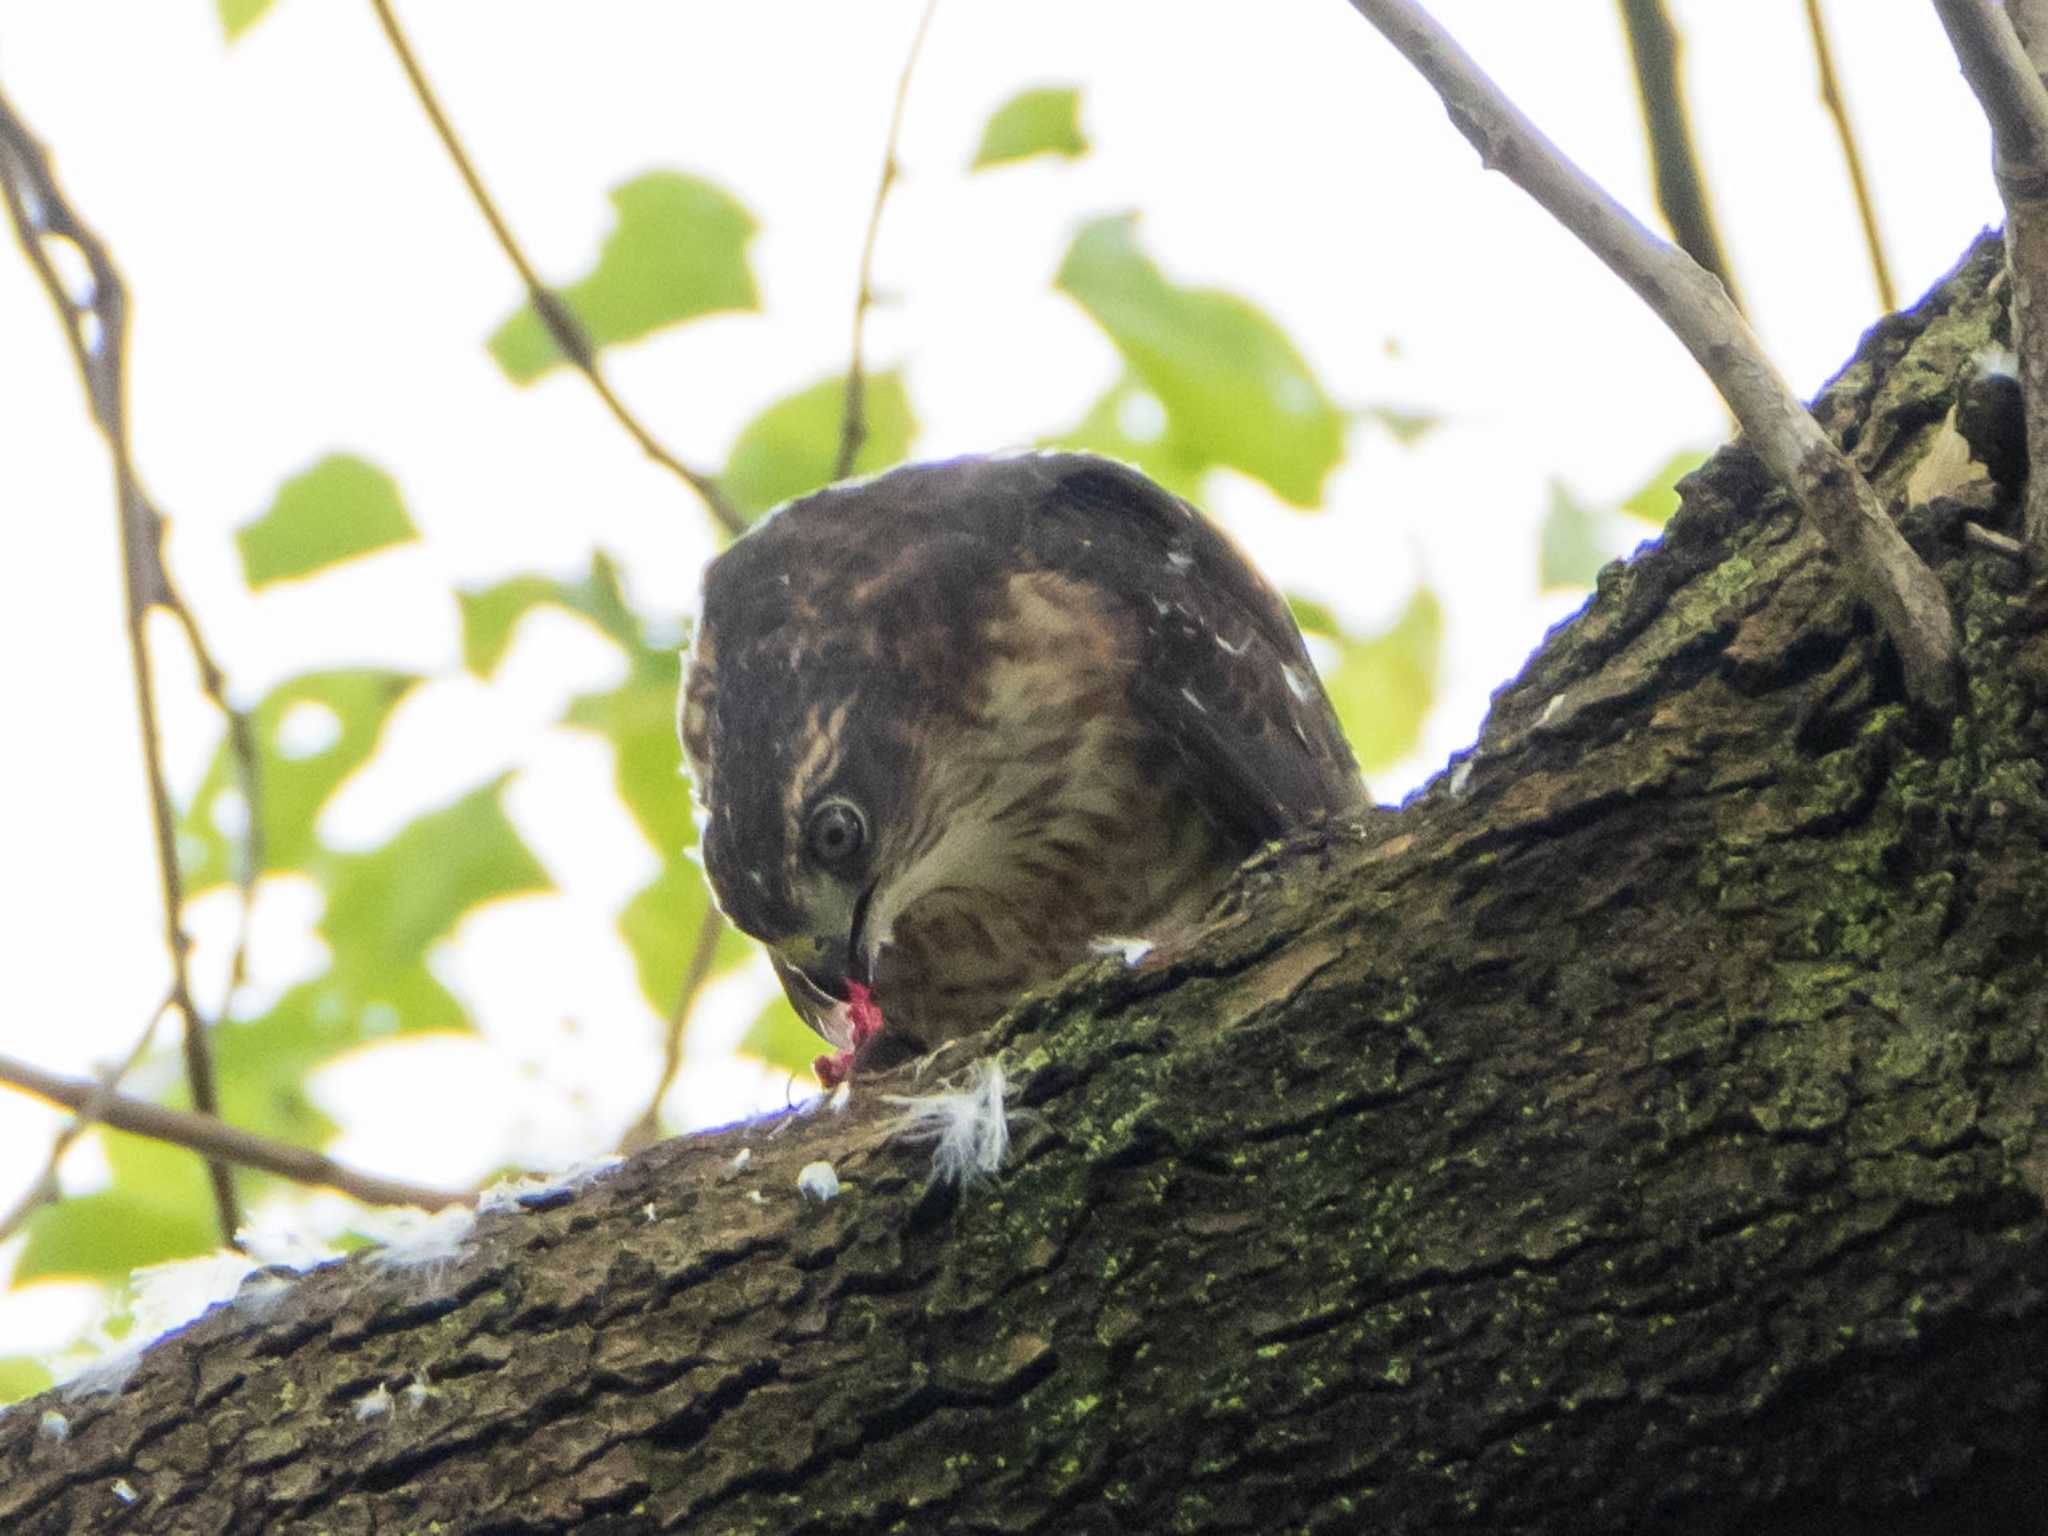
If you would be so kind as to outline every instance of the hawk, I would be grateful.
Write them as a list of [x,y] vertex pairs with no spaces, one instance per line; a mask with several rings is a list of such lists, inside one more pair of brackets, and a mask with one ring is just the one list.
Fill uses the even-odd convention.
[[1104,937],[1158,935],[1197,921],[1238,864],[1265,841],[1366,803],[1359,771],[1286,605],[1228,539],[1191,506],[1126,466],[1088,454],[1039,453],[914,465],[798,499],[772,514],[709,565],[680,706],[680,731],[698,802],[703,863],[722,909],[736,926],[765,944],[795,1009],[842,1052],[819,1060],[820,1076],[836,1081],[884,1018],[893,1060],[987,1025],[1018,995],[1074,966]]

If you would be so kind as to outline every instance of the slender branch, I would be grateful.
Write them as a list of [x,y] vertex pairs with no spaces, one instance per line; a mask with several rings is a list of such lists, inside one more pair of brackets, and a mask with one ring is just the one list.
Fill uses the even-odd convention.
[[2048,158],[2048,93],[1998,0],[1934,0],[1935,8],[1944,25],[1964,73],[1992,126],[1998,159],[2022,171]]
[[0,1082],[94,1119],[114,1129],[184,1147],[213,1161],[226,1162],[307,1184],[334,1188],[372,1205],[416,1205],[434,1209],[471,1198],[464,1194],[408,1184],[347,1168],[318,1152],[240,1129],[209,1114],[186,1112],[112,1093],[103,1084],[56,1075],[8,1056],[0,1055]]
[[868,434],[865,416],[864,325],[875,298],[872,282],[873,258],[886,201],[900,172],[898,148],[909,87],[939,0],[926,0],[899,78],[886,139],[884,158],[862,248],[852,326],[851,356],[844,389],[841,430],[832,479],[842,479],[849,475]]
[[1662,0],[1620,0],[1651,156],[1656,201],[1680,247],[1723,284],[1733,302],[1741,308],[1739,294],[1719,236],[1693,136],[1680,63],[1682,42]]
[[2005,10],[2024,49],[2037,74],[2048,74],[2048,0],[2005,0]]
[[494,236],[526,288],[535,311],[568,361],[586,378],[612,416],[648,457],[684,481],[702,500],[719,526],[732,537],[744,531],[745,523],[711,476],[687,465],[661,444],[616,395],[604,374],[597,353],[572,310],[543,281],[512,234],[430,86],[388,0],[370,0],[390,44],[422,108]]
[[57,1131],[40,1174],[30,1188],[0,1220],[0,1244],[11,1238],[37,1209],[58,1199],[61,1192],[58,1175],[62,1159],[76,1140],[102,1118],[106,1106],[122,1080],[141,1059],[153,1040],[158,1023],[172,1000],[167,996],[152,1013],[128,1054],[94,1084],[95,1091],[87,1102],[77,1107],[76,1115]]
[[[227,745],[246,812],[246,824],[240,842],[235,879],[239,896],[237,928],[226,990],[219,1009],[221,1018],[229,1017],[239,991],[245,983],[256,887],[267,857],[262,804],[260,758],[251,714],[231,704],[225,675],[208,648],[188,605],[173,592],[170,609],[184,632],[199,673],[201,689],[225,719]],[[171,590],[166,572],[166,590]]]
[[[2003,8],[1992,0],[1935,0],[1935,5],[1967,78],[1993,128],[1995,177],[2007,212],[2005,243],[2012,280],[2012,330],[2025,413],[2029,465],[2048,466],[2048,92]],[[2048,472],[2028,475],[2022,535],[2035,571],[2048,570]]]
[[1414,0],[1350,0],[1351,5],[1393,43],[1442,96],[1454,124],[1477,147],[1483,163],[1514,180],[1637,292],[1686,345],[1719,389],[1764,465],[1791,491],[1836,555],[1856,592],[1874,607],[1900,657],[1909,694],[1921,709],[1948,716],[1960,705],[1955,628],[1941,586],[1889,519],[1868,483],[1817,424],[1775,369],[1719,282],[1641,224],[1552,145]]
[[1835,125],[1859,215],[1881,309],[1890,314],[1900,306],[1890,272],[1858,143],[1834,69],[1831,43],[1820,0],[1805,0],[1805,8],[1816,61],[1820,96]]
[[619,1151],[629,1156],[661,1139],[660,1106],[680,1071],[685,1029],[696,998],[710,974],[725,923],[715,904],[708,903],[687,963],[684,977],[668,1022],[662,1071],[645,1109],[620,1140]]
[[[0,96],[0,185],[15,232],[60,318],[88,395],[91,413],[113,460],[125,581],[127,631],[156,847],[165,935],[172,966],[171,1004],[181,1016],[185,1071],[194,1103],[204,1114],[218,1113],[217,1095],[207,1026],[192,997],[173,804],[165,775],[147,623],[150,607],[161,606],[177,616],[191,640],[210,694],[226,709],[226,689],[190,613],[169,578],[162,556],[163,517],[140,483],[128,448],[125,412],[126,291],[103,244],[68,205],[51,172],[44,152],[5,98]],[[224,1243],[233,1244],[241,1221],[230,1168],[215,1160],[208,1167]],[[90,291],[74,296],[55,267],[50,248],[65,242],[86,261]],[[252,822],[261,808],[250,800]]]

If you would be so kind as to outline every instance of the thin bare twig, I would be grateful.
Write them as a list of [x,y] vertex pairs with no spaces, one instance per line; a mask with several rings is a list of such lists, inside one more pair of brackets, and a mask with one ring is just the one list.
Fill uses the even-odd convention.
[[939,0],[926,0],[899,78],[886,139],[884,158],[861,253],[852,328],[851,355],[844,389],[841,431],[832,477],[836,481],[849,475],[868,434],[865,416],[864,326],[875,297],[872,282],[873,258],[886,201],[899,175],[898,148],[909,87]]
[[75,1141],[101,1119],[106,1105],[116,1091],[120,1082],[141,1060],[154,1037],[158,1022],[172,1003],[168,995],[155,1010],[125,1057],[96,1081],[94,1094],[56,1134],[39,1177],[4,1216],[0,1216],[0,1244],[10,1238],[37,1209],[58,1199],[61,1192],[58,1175],[63,1158]]
[[246,814],[235,877],[239,896],[237,929],[226,988],[219,1009],[220,1018],[230,1018],[238,993],[247,980],[247,966],[256,887],[267,857],[261,795],[260,756],[250,713],[231,704],[226,678],[209,651],[187,604],[174,600],[170,610],[184,632],[199,673],[201,689],[220,712],[226,724],[227,743]]
[[464,1194],[408,1184],[347,1168],[316,1151],[239,1129],[211,1115],[182,1111],[112,1093],[101,1084],[60,1076],[6,1056],[0,1056],[0,1082],[95,1119],[118,1130],[187,1148],[215,1162],[227,1162],[307,1184],[334,1188],[372,1205],[418,1205],[433,1209],[472,1198]]
[[669,1019],[665,1042],[663,1070],[643,1112],[621,1138],[618,1151],[628,1156],[653,1144],[661,1138],[660,1107],[680,1071],[685,1030],[695,999],[710,975],[725,922],[714,903],[708,903],[687,963],[685,974]]
[[[2012,284],[2012,331],[2024,407],[2029,465],[2048,466],[2048,92],[2003,7],[1991,0],[1935,0],[1935,5],[1967,78],[1993,129],[1995,177],[2007,212],[2005,243]],[[2035,571],[2048,570],[2048,471],[2028,475],[2022,536]]]
[[[165,935],[172,966],[171,1004],[181,1016],[185,1070],[194,1104],[205,1114],[217,1114],[217,1095],[207,1026],[191,994],[174,810],[164,771],[147,621],[150,608],[159,606],[179,617],[209,688],[233,727],[238,713],[228,706],[221,674],[199,636],[198,625],[173,586],[162,558],[163,517],[141,485],[127,442],[124,370],[127,293],[101,241],[73,211],[56,184],[43,150],[4,97],[0,97],[0,185],[15,232],[60,318],[88,395],[90,411],[113,460],[125,578],[127,630],[157,854]],[[241,1222],[231,1171],[224,1162],[209,1161],[209,1175],[224,1243],[233,1244]],[[66,245],[86,262],[90,290],[74,296],[57,269],[52,251]],[[254,794],[254,747],[245,759],[250,776],[245,795]],[[252,822],[261,808],[250,798]]]
[[1721,281],[1737,308],[1743,307],[1719,236],[1693,136],[1681,69],[1681,39],[1662,0],[1619,0],[1649,142],[1655,197],[1678,245]]
[[388,0],[370,0],[390,44],[422,108],[494,236],[527,290],[530,303],[566,359],[586,378],[611,414],[648,457],[683,480],[700,498],[724,532],[736,537],[746,524],[710,475],[688,466],[661,444],[615,394],[604,374],[597,353],[573,312],[542,280],[509,229],[430,86]]
[[1794,396],[1717,280],[1644,227],[1550,142],[1414,0],[1350,0],[1351,5],[1395,45],[1443,98],[1453,122],[1478,150],[1483,163],[1517,183],[1638,293],[1691,351],[1727,401],[1758,457],[1790,491],[1835,553],[1855,591],[1874,607],[1900,658],[1908,692],[1918,707],[1945,717],[1954,714],[1960,699],[1955,628],[1942,587],[1905,541],[1867,483]]
[[1805,0],[1805,8],[1816,60],[1820,96],[1835,125],[1860,218],[1881,309],[1888,314],[1898,309],[1898,299],[1892,280],[1856,136],[1835,73],[1829,35],[1820,0]]

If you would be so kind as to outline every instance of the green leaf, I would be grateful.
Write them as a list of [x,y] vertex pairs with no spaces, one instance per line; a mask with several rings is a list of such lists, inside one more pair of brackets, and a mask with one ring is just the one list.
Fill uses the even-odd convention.
[[543,577],[524,574],[485,588],[456,592],[462,622],[464,665],[473,674],[488,679],[503,658],[519,621],[532,609],[543,604],[562,602],[560,584]]
[[288,991],[272,1010],[256,1020],[229,1020],[214,1027],[215,1059],[222,1113],[229,1121],[256,1133],[304,1145],[319,1146],[337,1129],[307,1094],[307,1079],[316,1068],[341,1054],[399,1034],[470,1030],[472,1023],[459,1001],[435,979],[424,960],[377,974],[347,963],[343,963]]
[[564,716],[566,723],[598,733],[610,743],[615,757],[615,783],[622,800],[657,851],[665,860],[696,842],[689,786],[683,772],[674,719],[681,661],[672,651],[637,650],[629,653],[629,675],[616,689],[577,696]]
[[828,1049],[827,1042],[800,1019],[784,996],[778,995],[757,1016],[738,1046],[740,1053],[751,1055],[794,1073],[806,1082],[811,1080],[813,1060]]
[[1102,454],[1140,469],[1165,488],[1192,501],[1198,493],[1200,476],[1211,463],[1186,452],[1182,444],[1168,437],[1165,407],[1157,395],[1129,371],[1092,405],[1080,421],[1066,431],[1042,442],[1041,446],[1081,450]]
[[629,652],[642,646],[641,623],[625,602],[610,558],[600,551],[594,554],[591,575],[578,581],[563,581],[536,575],[519,575],[487,588],[457,591],[462,620],[465,667],[480,677],[489,677],[503,659],[519,621],[536,606],[555,605],[586,618]]
[[275,0],[216,0],[217,12],[227,40],[232,42],[269,11]]
[[1385,405],[1365,407],[1360,414],[1383,429],[1402,447],[1412,447],[1443,424],[1443,416],[1438,413]]
[[[835,376],[773,403],[743,428],[735,441],[720,483],[733,506],[748,518],[830,483],[838,451],[844,407],[844,379]],[[892,371],[866,376],[862,411],[868,433],[851,469],[854,475],[873,474],[905,459],[916,428],[900,374]]]
[[12,1403],[36,1395],[54,1384],[54,1377],[48,1368],[39,1361],[27,1356],[0,1356],[0,1404]]
[[[322,885],[327,903],[318,928],[330,951],[327,969],[287,991],[270,1011],[257,1019],[223,1021],[212,1034],[223,1111],[229,1120],[264,1135],[315,1145],[334,1129],[304,1094],[310,1070],[339,1053],[392,1034],[471,1027],[465,1009],[428,968],[429,953],[473,909],[489,901],[552,888],[546,872],[526,847],[498,804],[502,778],[411,821],[381,847],[363,854],[332,853],[305,835],[303,864]],[[306,795],[308,825],[316,800]]]
[[1604,519],[1576,499],[1561,481],[1553,479],[1550,486],[1550,504],[1540,533],[1540,584],[1544,589],[1567,588],[1589,588],[1609,556],[1604,531]]
[[631,897],[619,915],[618,928],[632,955],[643,994],[659,1014],[668,1015],[676,1004],[709,901],[702,873],[690,860],[678,857],[669,860],[655,879]]
[[1286,599],[1297,626],[1305,632],[1332,637],[1342,637],[1342,625],[1333,612],[1323,603],[1295,594],[1289,594]]
[[[420,678],[410,674],[365,669],[304,674],[282,683],[254,709],[251,722],[259,756],[258,787],[262,813],[263,872],[309,870],[322,855],[313,829],[322,808],[341,783],[371,756],[393,709]],[[186,886],[193,892],[235,880],[237,867],[228,805],[239,803],[239,784],[231,743],[224,740],[180,823],[179,836]],[[324,724],[332,734],[323,744],[318,731]]]
[[282,485],[267,512],[237,530],[236,537],[249,587],[259,589],[279,581],[304,577],[340,562],[417,538],[417,534],[391,477],[356,456],[331,455]]
[[407,973],[420,968],[431,945],[449,933],[464,914],[487,901],[553,888],[545,871],[520,838],[499,804],[503,775],[445,807],[415,818],[383,846],[367,854],[334,855],[326,881],[328,904],[319,929],[334,951],[332,974],[361,1001],[384,1000],[399,1010],[402,1028],[421,1027],[406,1018]]
[[1421,726],[1434,700],[1443,627],[1440,602],[1429,587],[1419,587],[1391,628],[1371,639],[1341,641],[1339,662],[1324,682],[1363,769],[1368,774],[1411,753],[1419,743]]
[[[616,220],[589,275],[557,292],[594,348],[640,339],[658,330],[709,313],[757,308],[759,299],[745,250],[756,226],[749,212],[731,195],[707,181],[673,172],[646,173],[611,190]],[[529,302],[513,313],[488,340],[489,350],[511,379],[525,385],[566,360],[539,314]]]
[[973,171],[1046,153],[1073,159],[1087,152],[1089,145],[1079,125],[1079,90],[1071,87],[1024,89],[997,108],[988,121],[970,167]]
[[210,1189],[201,1160],[187,1150],[98,1127],[113,1177],[108,1188],[39,1209],[28,1221],[27,1240],[14,1271],[15,1284],[47,1276],[87,1277],[109,1282],[122,1280],[140,1266],[209,1253],[221,1242]]
[[1259,309],[1232,294],[1175,286],[1140,249],[1132,218],[1097,219],[1079,230],[1060,268],[1055,282],[1101,325],[1135,374],[1165,408],[1164,440],[1180,459],[1203,468],[1222,464],[1251,475],[1297,506],[1310,507],[1320,502],[1324,480],[1343,452],[1343,419],[1290,339]]
[[1676,482],[1706,462],[1706,455],[1698,452],[1679,452],[1671,456],[1640,489],[1621,502],[1619,510],[1633,517],[1661,528],[1679,506]]
[[300,1145],[319,1146],[337,1129],[307,1094],[307,1080],[315,1068],[336,1055],[365,1043],[376,1032],[367,1026],[378,1016],[347,1005],[330,974],[290,990],[268,1014],[253,1020],[222,1020],[211,1032],[221,1112],[226,1120],[252,1133]]

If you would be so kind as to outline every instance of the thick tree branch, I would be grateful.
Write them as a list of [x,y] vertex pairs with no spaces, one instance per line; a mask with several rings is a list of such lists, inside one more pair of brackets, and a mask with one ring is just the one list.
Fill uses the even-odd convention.
[[370,0],[377,17],[419,103],[491,231],[527,290],[530,303],[566,359],[584,376],[612,416],[649,458],[684,481],[701,499],[721,529],[733,537],[744,531],[745,522],[725,497],[713,477],[684,463],[655,438],[615,393],[604,374],[600,360],[573,311],[543,281],[512,234],[433,91],[388,0]]
[[[2048,1344],[2048,964],[2039,937],[2048,902],[2048,595],[1958,534],[1969,506],[1936,500],[1913,513],[1973,639],[1973,715],[1953,733],[1913,730],[1858,604],[1751,452],[1738,445],[1689,478],[1663,539],[1605,574],[1593,599],[1498,694],[1473,752],[1400,811],[1314,830],[1255,861],[1201,929],[1131,965],[1107,959],[1028,999],[967,1050],[1006,1062],[1013,1153],[993,1179],[939,1186],[887,1095],[930,1091],[910,1071],[857,1086],[848,1105],[669,1140],[599,1177],[493,1206],[428,1250],[358,1256],[236,1299],[155,1346],[116,1388],[49,1394],[0,1418],[0,1526],[12,1536],[187,1530],[242,1536],[432,1530],[475,1535],[937,1532],[1596,1536],[2037,1531],[2048,1436],[2038,1404]],[[1967,361],[2000,323],[1990,242],[1923,306],[1878,325],[1815,414],[1865,451],[1882,495],[1903,498]]]
[[112,1128],[189,1149],[211,1160],[254,1169],[306,1184],[333,1188],[369,1204],[411,1206],[435,1209],[474,1198],[468,1195],[411,1184],[353,1170],[317,1152],[240,1129],[212,1115],[180,1111],[113,1093],[102,1083],[67,1078],[6,1056],[0,1056],[0,1081]]
[[841,430],[833,471],[835,481],[849,475],[867,436],[865,404],[864,328],[868,312],[874,304],[873,261],[877,239],[888,197],[899,175],[898,148],[910,84],[939,0],[927,0],[899,76],[886,138],[882,166],[861,252],[853,317],[850,360],[844,388]]
[[[124,576],[128,644],[138,707],[147,786],[156,847],[165,937],[172,969],[171,1004],[180,1015],[186,1076],[195,1105],[205,1114],[217,1114],[218,1100],[206,1023],[194,1000],[190,984],[174,807],[165,775],[147,623],[151,607],[162,607],[175,616],[188,637],[206,692],[224,714],[252,827],[261,820],[254,741],[246,717],[229,704],[224,680],[162,560],[164,519],[140,482],[129,451],[125,411],[126,291],[102,242],[71,208],[49,169],[45,153],[8,102],[0,96],[0,187],[17,237],[61,320],[87,393],[90,410],[114,463]],[[230,1170],[216,1159],[207,1165],[223,1242],[233,1246],[241,1221]],[[53,248],[67,246],[83,260],[90,278],[87,292],[71,293],[53,260]],[[245,935],[257,864],[251,845],[244,845],[241,889]]]
[[1727,401],[1757,454],[1796,499],[1837,556],[1851,585],[1876,611],[1900,656],[1910,693],[1919,707],[1935,716],[1953,715],[1960,702],[1960,681],[1954,624],[1940,586],[1903,538],[1863,478],[1798,401],[1718,282],[1670,244],[1657,238],[1561,153],[1414,0],[1350,0],[1356,10],[1382,32],[1442,96],[1454,124],[1474,144],[1486,166],[1504,173],[1543,206],[1645,300],[1695,356]]
[[[2048,90],[2003,7],[1992,0],[1934,0],[1967,79],[1992,125],[1996,178],[2007,213],[2005,241],[2013,285],[2012,338],[2018,359],[2030,466],[2048,466]],[[2048,570],[2048,471],[2028,475],[2023,536],[2035,570]]]

